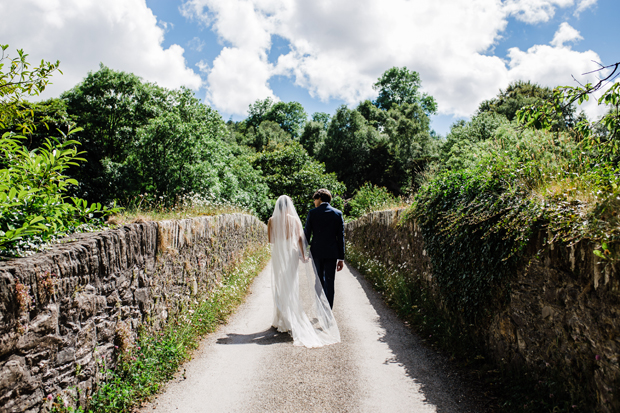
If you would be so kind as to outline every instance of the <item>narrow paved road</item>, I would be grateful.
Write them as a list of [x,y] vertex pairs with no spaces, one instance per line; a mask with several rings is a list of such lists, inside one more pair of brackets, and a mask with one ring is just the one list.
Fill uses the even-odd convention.
[[185,377],[181,374],[167,386],[166,391],[139,411],[146,412],[374,412],[479,412],[454,373],[446,368],[445,359],[424,346],[381,300],[379,296],[355,270],[347,266],[336,276],[336,292],[334,313],[341,331],[342,343],[317,349],[295,348],[289,335],[280,333],[270,327],[272,308],[269,265],[256,279],[247,300],[227,324],[205,339],[192,360],[185,365]]

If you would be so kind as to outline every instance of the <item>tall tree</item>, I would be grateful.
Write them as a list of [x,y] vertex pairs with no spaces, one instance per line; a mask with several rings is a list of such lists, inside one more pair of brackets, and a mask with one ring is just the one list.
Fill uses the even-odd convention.
[[380,186],[396,187],[389,180],[390,172],[393,166],[393,158],[389,152],[389,138],[371,126],[359,111],[349,109],[344,105],[338,108],[331,121],[324,143],[319,152],[317,158],[325,163],[327,171],[336,173],[338,179],[344,182],[350,194],[366,182],[370,182]]
[[307,119],[307,115],[302,105],[297,102],[276,102],[267,114],[265,119],[277,123],[283,130],[291,135],[294,139],[298,139],[301,133],[303,126]]
[[401,105],[405,103],[411,104],[416,103],[420,104],[424,111],[428,115],[435,114],[437,110],[437,104],[433,97],[427,94],[420,93],[421,81],[419,74],[415,71],[411,71],[404,67],[400,68],[394,67],[384,72],[383,74],[372,87],[380,93],[374,104],[381,109],[388,110],[394,105]]
[[302,105],[297,102],[279,102],[275,103],[270,97],[263,100],[258,100],[249,106],[248,112],[248,116],[245,121],[248,131],[251,126],[255,131],[263,121],[270,121],[279,125],[282,130],[291,135],[294,139],[298,139],[302,131],[303,125],[306,121],[307,115]]

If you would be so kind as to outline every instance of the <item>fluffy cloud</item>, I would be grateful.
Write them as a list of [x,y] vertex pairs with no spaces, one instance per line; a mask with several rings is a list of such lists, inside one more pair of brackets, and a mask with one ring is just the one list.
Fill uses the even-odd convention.
[[53,61],[60,60],[64,75],[54,74],[51,84],[42,97],[56,96],[80,82],[86,75],[88,71],[97,70],[100,62],[114,69],[132,72],[149,81],[155,82],[164,87],[175,88],[184,85],[194,89],[200,88],[203,82],[199,75],[187,67],[184,57],[184,49],[176,44],[164,50],[162,44],[166,23],[159,22],[143,0],[21,0],[1,2],[0,15],[15,18],[4,18],[0,27],[0,39],[12,49],[23,48],[30,56],[31,63],[43,59]]
[[553,40],[551,41],[551,45],[557,47],[562,47],[565,43],[570,42],[575,42],[584,39],[577,30],[570,26],[567,22],[563,22],[560,26],[558,30],[555,34]]
[[[507,13],[513,15],[520,20],[531,24],[549,21],[554,16],[556,7],[566,7],[574,5],[574,0],[507,0],[505,3],[505,9]],[[584,1],[593,1],[591,0],[581,0]]]
[[597,3],[597,0],[580,0],[574,14],[577,16],[582,12],[587,9],[593,6]]
[[[376,97],[372,85],[384,70],[393,66],[406,66],[419,72],[423,80],[423,88],[438,99],[440,113],[461,116],[470,116],[482,100],[490,98],[512,81],[523,79],[551,86],[572,81],[570,75],[584,73],[598,57],[593,51],[582,53],[570,50],[565,44],[581,39],[579,33],[568,24],[562,24],[549,45],[539,45],[524,51],[512,48],[506,56],[494,56],[490,53],[506,26],[509,15],[529,23],[549,21],[557,9],[576,5],[574,0],[450,0],[440,2],[397,0],[317,0],[310,2],[299,0],[189,0],[183,5],[186,15],[201,19],[216,32],[226,47],[215,61],[208,78],[208,98],[213,105],[229,113],[244,114],[251,102],[273,95],[268,84],[270,77],[277,75],[290,76],[296,84],[322,100],[339,99],[353,105],[364,99]],[[280,56],[277,62],[269,62],[267,57],[274,34],[289,41],[290,52]],[[578,8],[590,7],[596,0],[582,0],[577,3]]]

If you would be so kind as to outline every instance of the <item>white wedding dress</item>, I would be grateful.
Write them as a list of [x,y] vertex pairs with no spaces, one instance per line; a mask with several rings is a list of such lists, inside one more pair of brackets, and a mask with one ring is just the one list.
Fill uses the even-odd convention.
[[294,340],[294,345],[313,348],[340,342],[340,336],[338,327],[315,270],[305,238],[300,220],[296,212],[291,199],[287,196],[281,196],[278,200],[269,224],[270,240],[272,244],[272,290],[274,302],[274,313],[272,325],[280,332],[289,332]]

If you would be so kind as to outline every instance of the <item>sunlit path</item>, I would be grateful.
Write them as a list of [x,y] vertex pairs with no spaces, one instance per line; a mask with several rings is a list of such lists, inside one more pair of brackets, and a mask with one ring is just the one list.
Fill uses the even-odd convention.
[[268,265],[255,281],[247,301],[231,319],[229,323],[205,339],[193,360],[185,365],[185,374],[181,373],[167,386],[167,390],[150,404],[142,408],[142,412],[471,412],[480,410],[471,406],[458,383],[443,370],[441,358],[425,348],[381,301],[379,297],[355,271],[347,267],[337,274],[334,312],[341,330],[342,343],[318,349],[308,349],[293,346],[289,335],[279,333],[270,327],[272,306]]

